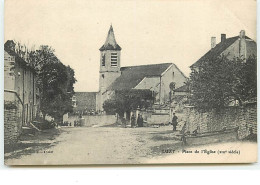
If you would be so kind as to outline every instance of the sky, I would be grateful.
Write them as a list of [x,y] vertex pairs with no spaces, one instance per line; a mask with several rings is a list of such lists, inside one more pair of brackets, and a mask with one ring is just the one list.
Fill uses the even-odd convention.
[[100,53],[99,48],[104,44],[110,25],[113,25],[115,35],[117,43],[121,46],[121,66],[143,65],[147,64],[164,63],[175,63],[188,77],[190,72],[189,66],[193,64],[210,49],[211,36],[215,36],[218,44],[221,33],[225,33],[229,37],[237,36],[241,30],[245,30],[247,36],[256,41],[256,0],[181,0],[138,0],[53,0],[5,0],[5,14],[4,32],[5,36],[4,40],[15,40],[30,46],[48,45],[55,49],[56,56],[66,65],[70,65],[75,71],[77,82],[75,85],[75,91],[98,91],[98,86]]

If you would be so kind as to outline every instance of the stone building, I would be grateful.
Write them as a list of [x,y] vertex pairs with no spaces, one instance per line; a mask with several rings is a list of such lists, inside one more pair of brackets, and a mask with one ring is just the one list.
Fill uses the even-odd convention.
[[169,101],[170,83],[174,82],[176,88],[183,86],[187,79],[187,78],[174,63],[165,63],[146,65],[133,66],[121,67],[121,47],[117,44],[112,26],[111,26],[108,33],[105,43],[100,49],[100,58],[99,91],[96,98],[96,110],[103,112],[103,104],[107,99],[111,98],[116,90],[139,89],[147,89],[153,91],[155,95],[155,104],[162,105]]
[[8,40],[4,46],[4,91],[5,113],[5,140],[9,138],[9,135],[15,135],[15,132],[18,136],[21,131],[23,125],[25,128],[36,116],[39,107],[39,97],[38,90],[36,87],[36,74],[33,68],[29,66],[27,62],[18,55],[15,50],[15,44],[13,40]]
[[82,114],[80,115],[89,114],[94,114],[96,109],[96,92],[75,92],[74,96],[72,97],[73,107],[73,113],[76,114]]

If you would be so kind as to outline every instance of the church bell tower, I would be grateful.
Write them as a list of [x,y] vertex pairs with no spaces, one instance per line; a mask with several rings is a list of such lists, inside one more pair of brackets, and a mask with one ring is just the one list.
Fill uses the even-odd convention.
[[120,62],[121,56],[121,47],[117,44],[114,33],[112,25],[111,25],[105,42],[103,46],[99,49],[100,51],[100,61],[99,82],[99,94],[97,98],[97,110],[103,110],[103,104],[104,102],[107,98],[105,94],[104,94],[108,89],[108,88],[121,74],[120,70],[121,60]]

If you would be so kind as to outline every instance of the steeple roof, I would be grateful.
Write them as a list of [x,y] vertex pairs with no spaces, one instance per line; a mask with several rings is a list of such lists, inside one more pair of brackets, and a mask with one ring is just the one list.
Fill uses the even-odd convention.
[[115,39],[115,37],[112,25],[111,24],[106,40],[104,44],[100,49],[100,51],[109,50],[121,50],[121,48],[117,43]]

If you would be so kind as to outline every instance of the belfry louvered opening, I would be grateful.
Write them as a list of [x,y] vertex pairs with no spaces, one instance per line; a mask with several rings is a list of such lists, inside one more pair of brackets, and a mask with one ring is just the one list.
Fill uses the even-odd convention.
[[117,53],[111,53],[111,66],[113,67],[117,67],[118,63],[117,64],[118,58]]

